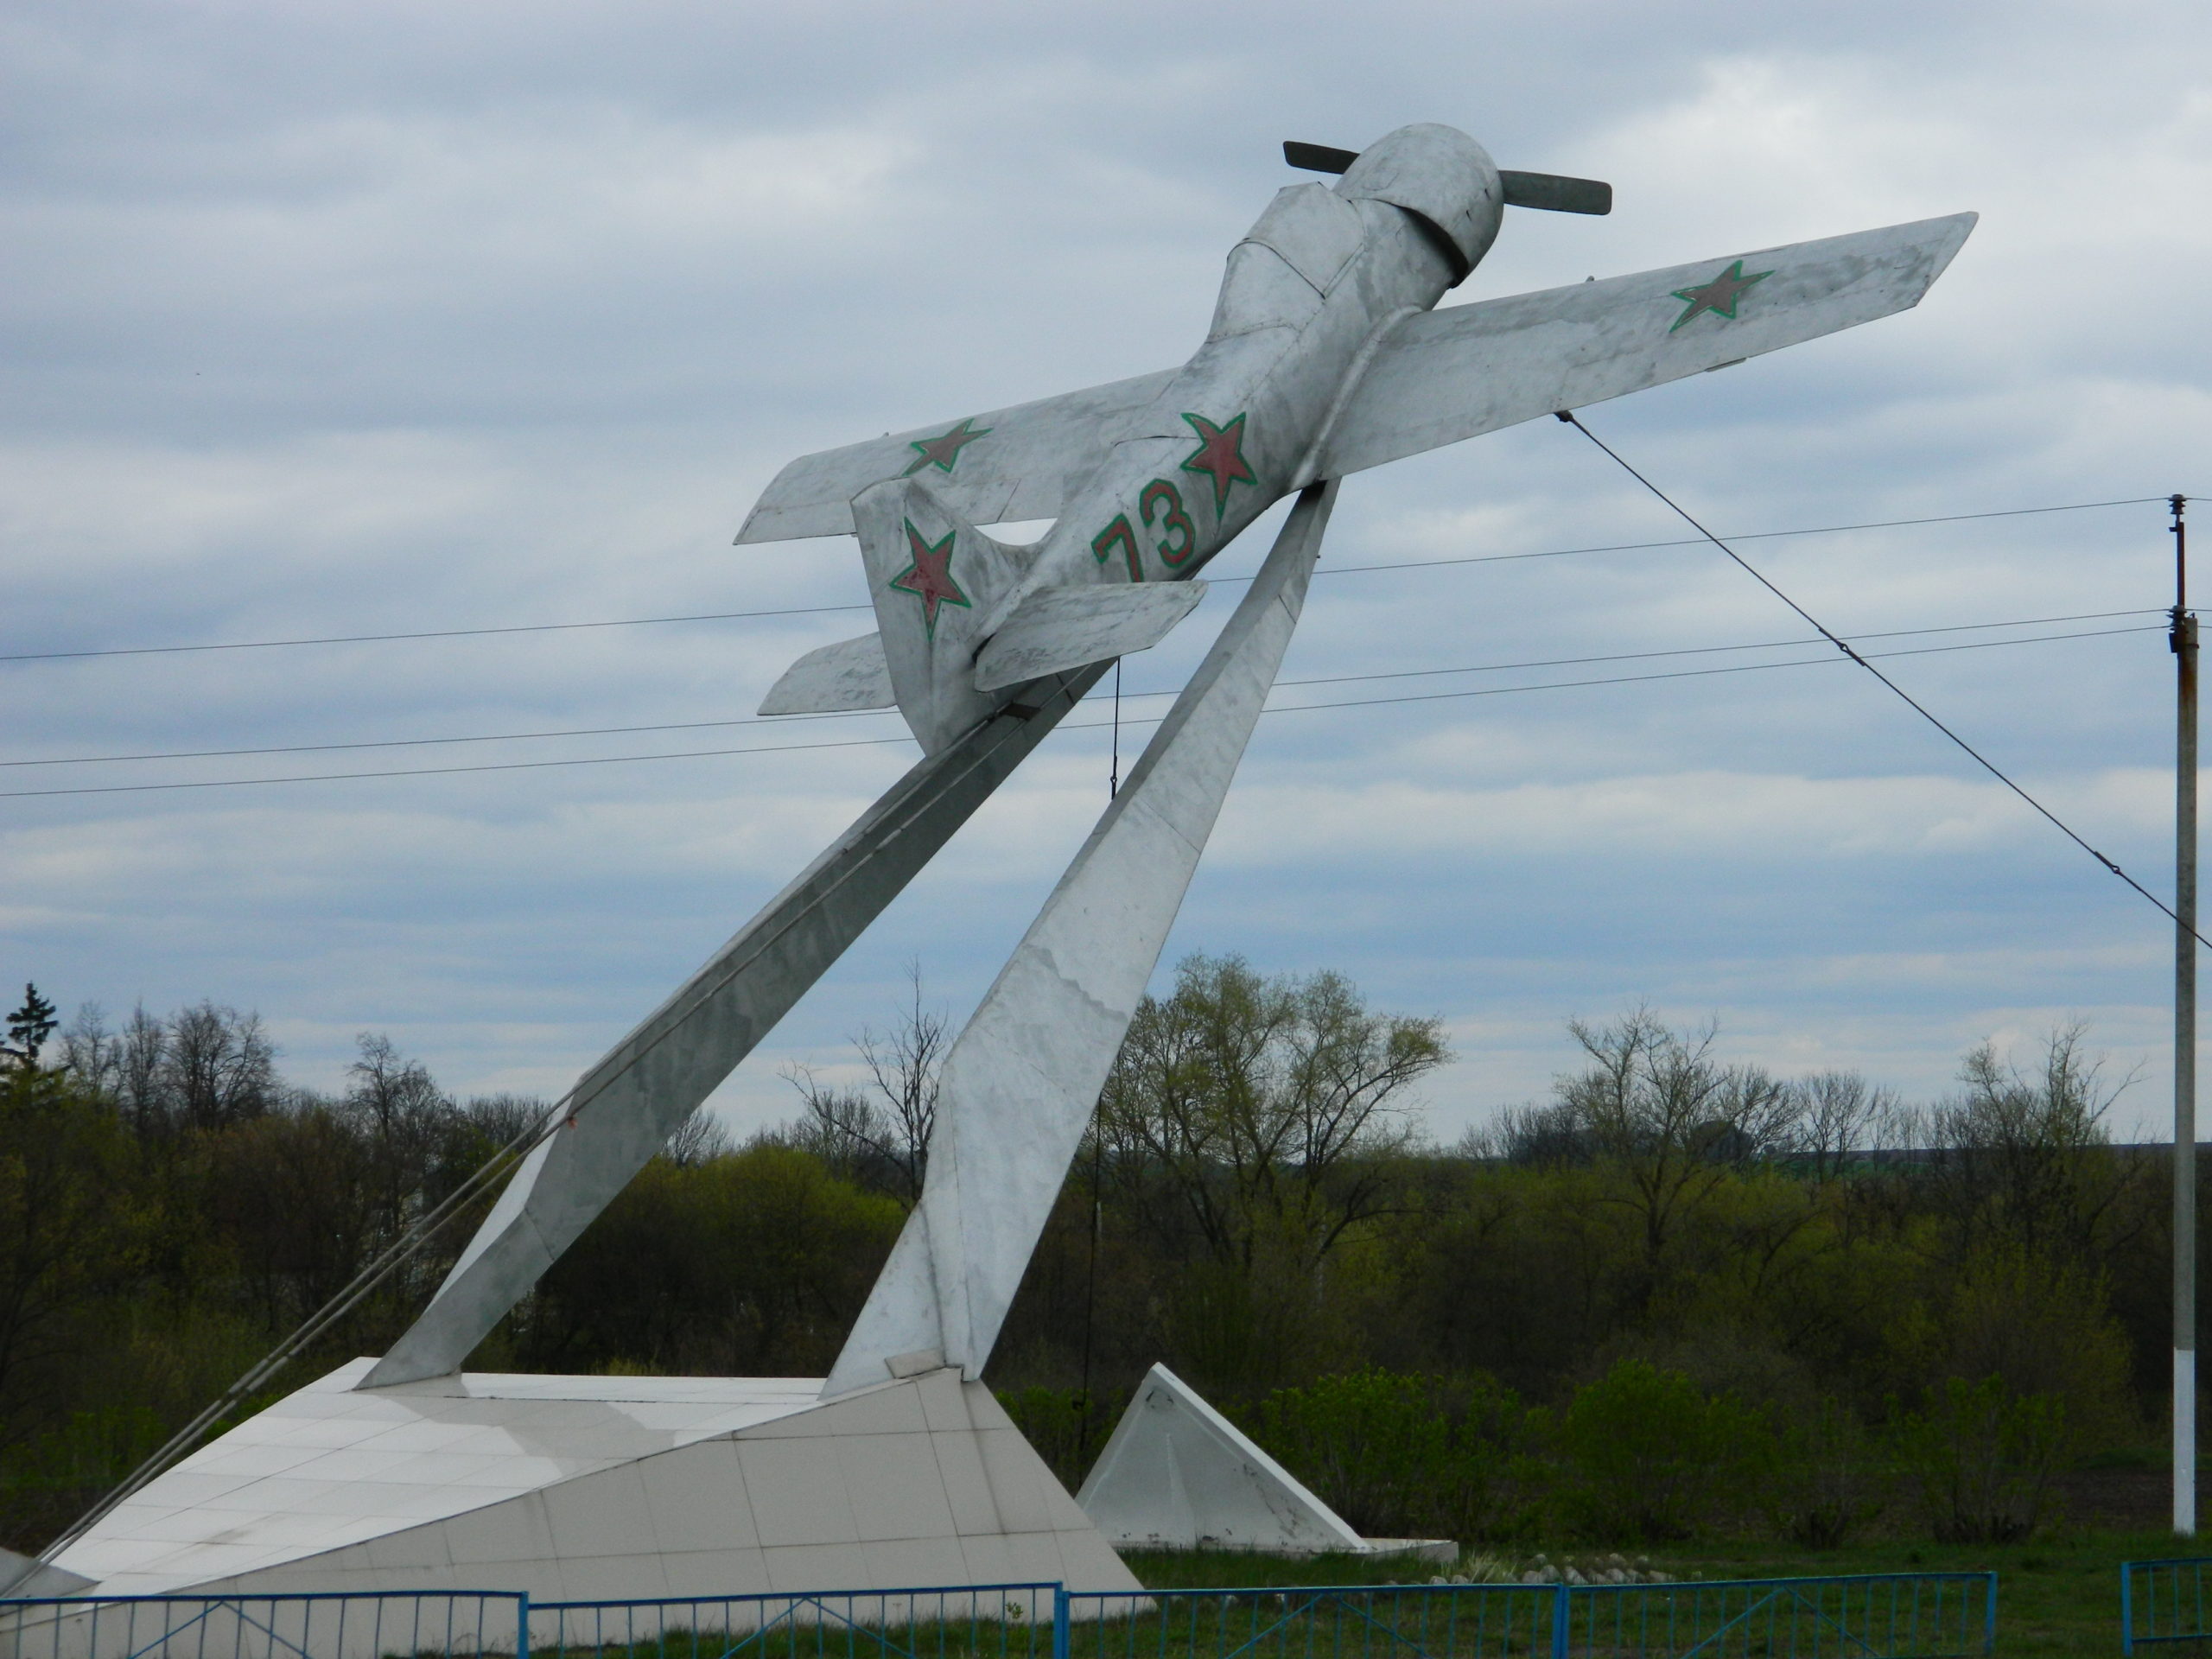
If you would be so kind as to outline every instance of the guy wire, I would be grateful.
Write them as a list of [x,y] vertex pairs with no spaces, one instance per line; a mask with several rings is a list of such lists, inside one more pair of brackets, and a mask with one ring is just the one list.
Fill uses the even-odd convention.
[[[2094,846],[1934,714],[1803,607],[1587,428],[1572,410],[1555,410],[1555,419],[1573,427],[1673,512],[1786,606],[1847,658],[1864,669],[2004,785],[2106,868],[2178,925],[2183,925],[2177,913],[2109,857]],[[2200,945],[2212,946],[2201,933],[2190,930]]]

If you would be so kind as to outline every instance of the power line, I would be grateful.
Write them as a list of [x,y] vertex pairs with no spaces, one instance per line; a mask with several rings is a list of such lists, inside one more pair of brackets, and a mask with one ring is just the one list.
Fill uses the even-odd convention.
[[[363,779],[448,775],[671,760],[903,744],[912,740],[900,736],[677,752],[300,775],[261,779],[241,779],[86,786],[0,791],[0,799],[241,787]],[[1278,706],[1262,710],[1267,715],[1408,702],[1455,700],[1829,664],[1837,659],[1823,656],[1778,663],[1729,664],[1708,668],[1504,687]],[[2157,624],[2144,626],[1862,653],[1864,658],[1924,655],[2159,631]],[[1107,729],[1112,721],[1063,722],[1060,730]],[[1122,717],[1122,727],[1157,725],[1164,716]]]
[[[2005,786],[2105,868],[2177,924],[2183,925],[2175,911],[2132,877],[2116,861],[2095,848],[1934,714],[1796,601],[1588,429],[1572,410],[1556,410],[1556,418],[1577,429],[1594,445],[1798,616],[1849,660],[1857,663]],[[2191,929],[2200,945],[2209,944]]]
[[[315,637],[0,654],[0,664],[195,653],[481,637],[849,613],[870,610],[868,604],[843,604],[747,611]],[[1738,541],[1829,534],[2094,510],[2164,502],[2162,496],[2098,501],[1742,533],[1732,538]],[[1315,575],[1339,575],[1702,545],[1701,540],[1693,538],[1549,550],[1531,552],[1324,568]],[[1215,578],[1220,586],[1249,582],[1249,576]]]
[[[1717,667],[1549,683],[1533,686],[1492,688],[1280,706],[1264,710],[1269,714],[1511,695],[1516,693],[1698,677],[1777,669],[1829,665],[1842,659],[1825,656],[1774,663],[1733,664]],[[2007,640],[1983,641],[1862,654],[1866,657],[1882,659],[2133,633],[2164,632],[2159,625]]]
[[[569,728],[388,740],[366,740],[200,750],[0,760],[0,768],[130,763],[500,742],[711,729],[757,725],[786,725],[794,721],[877,719],[892,710],[878,709],[724,719],[588,728]],[[1277,680],[1277,688],[1514,671],[1794,647],[1821,643],[1817,639],[1801,639],[1452,667]],[[2145,608],[1853,634],[1854,639],[1882,639],[2142,615],[2166,615],[2164,608]],[[1177,696],[1174,690],[1126,692],[1128,699]],[[1104,701],[1109,694],[1095,691],[1083,701]],[[2088,637],[2070,634],[2048,637],[2060,639]]]
[[410,632],[147,646],[103,648],[0,655],[0,663],[193,653],[533,633],[695,622],[805,615],[871,609],[866,603],[728,613],[703,613],[529,625],[514,625]]

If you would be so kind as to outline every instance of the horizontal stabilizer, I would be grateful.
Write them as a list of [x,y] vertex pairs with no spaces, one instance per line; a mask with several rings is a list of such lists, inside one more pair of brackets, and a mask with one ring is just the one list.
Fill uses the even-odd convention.
[[1151,404],[1179,371],[1168,370],[987,411],[798,458],[786,465],[760,497],[735,540],[742,543],[854,533],[853,498],[880,481],[903,477],[925,478],[947,507],[974,525],[1052,518],[1105,452]]
[[1611,214],[1613,192],[1609,182],[1539,173],[1500,170],[1504,205],[1532,209],[1601,216]]
[[1170,582],[1048,588],[1034,594],[1020,604],[978,656],[975,683],[979,690],[988,691],[1148,649],[1166,635],[1202,598],[1206,584],[1197,580]]
[[758,709],[762,716],[873,710],[896,706],[889,671],[880,632],[810,650],[794,662],[779,678]]
[[1916,304],[1966,240],[1976,215],[1965,213],[1413,315],[1388,332],[1324,440],[1313,476],[1337,477],[1561,410],[1572,410],[1730,364],[1904,310]]

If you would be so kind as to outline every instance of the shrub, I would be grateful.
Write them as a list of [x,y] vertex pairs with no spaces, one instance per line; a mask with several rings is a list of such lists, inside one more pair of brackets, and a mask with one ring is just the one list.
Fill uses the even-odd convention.
[[1823,1396],[1799,1415],[1777,1417],[1757,1474],[1761,1506],[1775,1532],[1802,1546],[1819,1549],[1837,1548],[1886,1509],[1892,1479],[1875,1438],[1846,1404],[1832,1396]]
[[1573,1481],[1567,1495],[1569,1519],[1585,1530],[1605,1538],[1670,1540],[1685,1536],[1717,1495],[1751,1471],[1760,1452],[1758,1421],[1730,1394],[1707,1397],[1682,1372],[1660,1370],[1640,1359],[1623,1359],[1602,1378],[1578,1390],[1559,1423],[1554,1438]]
[[1033,1385],[1023,1389],[996,1390],[996,1398],[1015,1426],[1071,1493],[1078,1490],[1094,1458],[1101,1451],[1128,1402],[1128,1389],[1094,1390],[1086,1414],[1084,1391]]
[[1944,1542],[1991,1543],[2016,1541],[2029,1537],[2044,1516],[2052,1478],[2067,1455],[2071,1438],[2065,1401],[2053,1393],[2017,1395],[1997,1376],[1974,1384],[1955,1377],[1929,1391],[1926,1410],[1899,1416],[1894,1435],[1898,1457],[1935,1538]]
[[1275,1390],[1260,1405],[1253,1437],[1357,1530],[1368,1535],[1446,1536],[1460,1541],[1506,1538],[1528,1529],[1540,1470],[1529,1453],[1530,1415],[1514,1393],[1486,1376],[1431,1376],[1371,1369],[1321,1378],[1311,1386]]

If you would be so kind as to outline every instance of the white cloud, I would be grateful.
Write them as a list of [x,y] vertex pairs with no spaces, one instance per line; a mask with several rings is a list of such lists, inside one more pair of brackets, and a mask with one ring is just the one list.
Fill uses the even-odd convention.
[[[2212,369],[2192,318],[2212,149],[2195,9],[1886,5],[1719,14],[1683,7],[1229,8],[1200,41],[1179,7],[1064,14],[1009,7],[760,9],[755,7],[22,8],[3,27],[14,165],[0,207],[12,257],[0,448],[0,652],[853,604],[862,596],[849,543],[729,549],[752,495],[793,453],[1171,361],[1194,343],[1225,248],[1281,181],[1280,138],[1358,143],[1410,118],[1465,124],[1508,165],[1596,173],[1619,189],[1610,220],[1516,215],[1470,297],[1971,206],[1983,226],[1921,312],[1591,416],[1718,528],[1754,531],[2156,493],[2199,484]],[[1243,948],[1271,970],[1342,967],[1384,1000],[1448,1015],[1467,1056],[1435,1092],[1440,1119],[1537,1091],[1564,1060],[1558,1020],[1649,993],[1777,1065],[1857,1064],[1925,1091],[1979,1035],[2088,1012],[2115,1049],[2156,1056],[2158,919],[1872,689],[1824,668],[1279,717],[1265,721],[1173,947]],[[304,1074],[334,1077],[357,1029],[390,1027],[460,1087],[556,1087],[647,1007],[907,762],[891,748],[209,792],[0,802],[1,967],[73,1001],[257,1004]],[[8,665],[10,759],[736,720],[798,652],[867,625],[840,615],[327,650]],[[1289,678],[1618,653],[1796,637],[1799,625],[1714,554],[1676,549],[1319,582]],[[973,1000],[1103,804],[1106,734],[1057,735],[728,1088],[741,1113],[785,1112],[779,1057],[836,1058],[847,1033],[884,1017],[910,955],[957,1010]],[[2164,866],[2165,658],[2151,636],[1899,661],[1897,673],[2152,883]],[[2164,603],[2162,514],[2149,509],[1745,543],[1758,564],[1840,626],[1898,628]],[[1673,538],[1680,526],[1573,435],[1547,422],[1353,480],[1326,567]],[[0,785],[257,775],[799,741],[791,728],[0,772]],[[1171,686],[1227,607],[1128,666],[1131,687]],[[1404,691],[1384,682],[1314,688],[1316,699]]]

